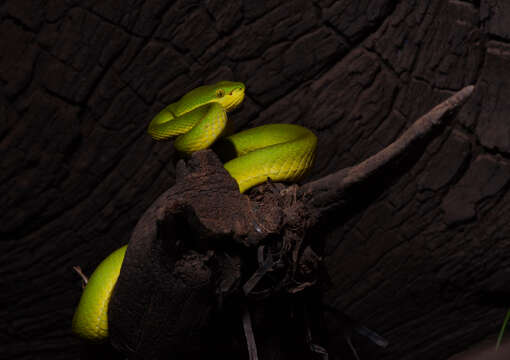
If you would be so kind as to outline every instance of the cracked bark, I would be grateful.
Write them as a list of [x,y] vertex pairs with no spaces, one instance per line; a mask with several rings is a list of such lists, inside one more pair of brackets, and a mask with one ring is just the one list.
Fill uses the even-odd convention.
[[[81,280],[71,268],[78,264],[89,275],[101,259],[128,240],[138,219],[156,198],[175,183],[175,162],[171,144],[155,143],[144,133],[149,119],[162,107],[198,85],[228,78],[247,83],[247,95],[242,110],[231,117],[238,130],[274,122],[298,123],[312,129],[319,137],[318,155],[311,182],[362,161],[394,141],[414,120],[458,90],[473,83],[477,89],[452,122],[427,145],[424,152],[393,163],[371,183],[369,191],[358,191],[348,208],[333,210],[312,235],[324,248],[324,260],[332,284],[322,299],[329,309],[346,313],[391,341],[387,349],[379,349],[355,334],[352,339],[363,359],[416,359],[445,358],[485,338],[494,339],[507,309],[509,210],[509,137],[508,110],[510,61],[509,8],[504,0],[446,1],[329,0],[280,2],[208,1],[191,4],[187,1],[76,1],[26,2],[9,0],[0,2],[0,147],[0,190],[3,195],[0,216],[0,283],[5,290],[0,297],[0,353],[11,359],[56,359],[114,357],[108,347],[82,346],[70,333],[70,320],[81,293]],[[328,323],[328,350],[334,355],[345,350],[340,323]],[[254,315],[254,324],[275,335],[291,330],[280,323],[260,323]],[[240,333],[238,318],[223,321]],[[236,257],[222,263],[225,268],[236,268]],[[234,276],[224,283],[226,289],[236,280]]]

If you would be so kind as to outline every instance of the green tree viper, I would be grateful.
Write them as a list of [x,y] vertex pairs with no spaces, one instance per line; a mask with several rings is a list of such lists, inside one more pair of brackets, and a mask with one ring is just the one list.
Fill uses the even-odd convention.
[[[215,84],[202,86],[190,91],[176,102],[169,105],[162,110],[153,118],[148,127],[148,132],[155,140],[163,140],[176,137],[174,145],[177,150],[187,154],[210,147],[219,137],[224,137],[223,141],[227,141],[234,152],[234,158],[224,164],[225,168],[236,181],[241,193],[267,180],[294,182],[302,178],[311,167],[315,156],[317,138],[311,131],[301,126],[290,124],[273,124],[256,127],[225,137],[227,125],[227,113],[235,108],[243,101],[245,94],[245,85],[239,82],[222,81]],[[74,333],[83,338],[93,341],[104,341],[108,336],[108,325],[107,312],[109,299],[119,275],[127,244],[111,254],[96,268],[83,292],[80,302],[73,318],[72,327]]]

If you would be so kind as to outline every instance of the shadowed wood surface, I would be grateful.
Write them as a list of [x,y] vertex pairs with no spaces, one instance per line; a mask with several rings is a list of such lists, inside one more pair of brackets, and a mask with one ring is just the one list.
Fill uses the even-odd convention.
[[[107,347],[85,348],[70,334],[70,320],[80,295],[80,280],[71,269],[78,264],[89,274],[106,255],[128,240],[138,219],[153,201],[175,182],[174,152],[170,143],[154,143],[145,132],[148,121],[164,106],[199,85],[223,79],[243,81],[248,88],[244,106],[230,118],[238,129],[274,122],[298,123],[312,129],[319,137],[318,157],[311,178],[316,179],[360,162],[385,147],[426,111],[466,85],[477,84],[474,95],[440,135],[398,173],[381,177],[381,185],[364,194],[348,212],[331,215],[336,221],[315,235],[325,244],[325,261],[333,284],[324,301],[377,331],[391,342],[387,349],[379,349],[358,337],[352,338],[363,359],[444,359],[487,337],[495,337],[508,305],[509,214],[510,146],[509,99],[510,47],[510,8],[503,0],[357,1],[215,1],[73,1],[29,2],[9,0],[0,2],[0,150],[0,188],[3,195],[0,217],[1,262],[0,352],[8,358],[30,359],[89,358],[110,351]],[[344,341],[332,325],[331,353]]]

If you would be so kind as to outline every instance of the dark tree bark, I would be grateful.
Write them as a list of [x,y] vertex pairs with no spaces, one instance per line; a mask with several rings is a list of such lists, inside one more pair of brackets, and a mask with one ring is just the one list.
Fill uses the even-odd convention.
[[[58,0],[48,2],[0,1],[0,150],[0,184],[3,197],[0,223],[1,263],[0,352],[8,358],[84,358],[111,351],[108,347],[84,346],[70,334],[70,320],[81,293],[80,280],[71,269],[78,264],[89,274],[104,256],[128,241],[139,218],[176,180],[172,144],[153,142],[145,131],[148,122],[160,108],[199,85],[223,79],[245,81],[248,91],[242,110],[230,117],[238,129],[274,122],[296,122],[313,130],[319,137],[319,153],[310,181],[316,181],[341,169],[352,167],[390,144],[422,114],[463,87],[476,84],[476,91],[460,112],[436,137],[378,175],[367,191],[352,190],[356,201],[344,209],[332,209],[313,234],[324,250],[324,263],[332,281],[322,300],[331,310],[351,316],[388,339],[390,345],[382,350],[356,334],[353,339],[363,359],[443,359],[487,337],[494,338],[508,305],[508,198],[510,142],[508,116],[510,9],[503,0],[459,1],[400,1],[382,0],[352,1],[200,1],[88,1]],[[264,322],[254,309],[254,327],[275,334],[261,347],[277,352],[286,347],[274,341],[282,324]],[[333,319],[328,325],[328,352],[338,354],[345,343],[343,335]],[[211,316],[241,337],[237,345],[240,353],[245,350],[239,313],[221,319]],[[216,269],[198,268],[196,281],[205,292]],[[209,259],[207,253],[189,260],[198,264]],[[291,350],[294,337],[289,334],[286,348]]]

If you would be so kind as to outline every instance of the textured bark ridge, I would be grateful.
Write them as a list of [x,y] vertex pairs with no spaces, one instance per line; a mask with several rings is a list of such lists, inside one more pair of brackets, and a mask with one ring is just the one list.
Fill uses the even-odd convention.
[[[210,322],[214,315],[228,317],[244,306],[246,316],[248,303],[259,307],[259,317],[274,317],[272,321],[285,322],[292,304],[308,305],[300,296],[293,298],[293,294],[310,294],[306,289],[317,291],[325,281],[321,268],[322,244],[313,236],[314,228],[322,217],[334,210],[344,209],[357,198],[351,189],[369,187],[376,177],[408,154],[417,154],[420,141],[429,140],[435,128],[443,124],[446,116],[466,101],[473,91],[474,86],[468,86],[420,118],[395,141],[384,149],[357,165],[334,173],[301,186],[294,185],[287,187],[269,182],[250,191],[248,196],[239,193],[237,185],[211,150],[194,153],[189,161],[180,160],[177,167],[176,184],[157,199],[144,214],[134,229],[119,278],[109,306],[110,339],[115,347],[132,358],[165,359],[168,355],[190,357],[212,352],[211,345],[222,353],[234,354],[240,350],[228,346],[233,343],[238,344],[226,335],[219,337],[211,335],[225,329],[225,324]],[[295,339],[293,351],[308,345],[309,357],[315,345],[311,344],[310,325],[306,320],[302,325],[302,336]],[[260,306],[275,307],[276,299],[287,299],[289,307],[278,315]],[[278,359],[293,359],[297,355],[282,347]],[[261,344],[266,344],[268,335],[263,331],[257,334]],[[271,353],[275,349],[260,347],[261,353]],[[236,306],[232,309],[219,305],[225,302]],[[299,315],[306,319],[309,315],[304,309]],[[262,298],[265,302],[257,303]]]

